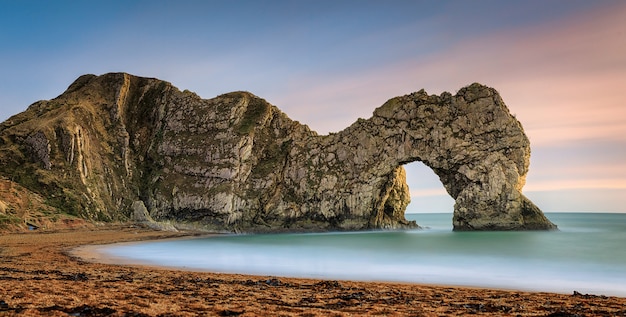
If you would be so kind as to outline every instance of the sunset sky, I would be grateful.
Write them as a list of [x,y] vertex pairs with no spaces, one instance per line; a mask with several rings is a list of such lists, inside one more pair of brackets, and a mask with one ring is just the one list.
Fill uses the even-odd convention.
[[[359,118],[369,118],[374,109],[392,97],[424,89],[429,93],[453,92],[475,81],[496,88],[513,114],[520,120],[532,143],[531,169],[523,192],[545,211],[626,212],[626,1],[549,0],[529,1],[158,1],[20,1],[0,0],[0,122],[26,109],[34,101],[57,97],[76,77],[87,73],[100,74],[120,71],[169,81],[182,90],[188,89],[207,99],[234,90],[247,90],[269,101],[297,120],[324,134],[341,130]],[[407,212],[451,212],[453,203],[432,171],[415,163],[406,166],[413,200]]]

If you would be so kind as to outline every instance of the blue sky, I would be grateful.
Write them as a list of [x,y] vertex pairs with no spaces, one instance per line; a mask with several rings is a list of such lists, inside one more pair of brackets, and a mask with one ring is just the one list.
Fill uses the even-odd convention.
[[[206,99],[234,90],[247,90],[271,102],[296,119],[322,134],[343,129],[360,117],[369,118],[373,110],[391,97],[423,89],[433,94],[456,90],[475,81],[497,88],[510,109],[522,123],[531,140],[532,158],[525,193],[546,211],[626,211],[626,2],[561,0],[525,1],[106,1],[0,1],[0,117],[2,121],[38,100],[56,98],[77,76],[118,71],[168,80],[181,89],[190,89]],[[413,199],[408,212],[451,211],[453,204],[432,172],[414,163],[407,167]]]

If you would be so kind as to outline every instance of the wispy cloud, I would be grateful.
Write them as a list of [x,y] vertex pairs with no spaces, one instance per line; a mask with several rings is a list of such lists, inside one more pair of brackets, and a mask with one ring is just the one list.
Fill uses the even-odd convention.
[[439,188],[425,189],[420,189],[410,190],[410,193],[411,197],[415,197],[436,196],[449,196],[449,195],[443,187]]
[[[119,3],[92,6],[89,1],[69,10],[59,4],[34,12],[31,7],[19,3],[22,11],[1,10],[0,37],[9,41],[0,52],[4,84],[0,85],[0,121],[20,111],[36,100],[53,98],[81,74],[121,71],[168,80],[182,89],[190,89],[206,99],[233,90],[248,90],[278,106],[291,117],[322,133],[342,130],[361,117],[366,118],[389,98],[423,89],[432,94],[456,90],[475,81],[497,88],[507,105],[522,123],[531,140],[533,155],[526,190],[534,192],[567,188],[621,188],[626,176],[626,167],[620,163],[626,153],[615,149],[626,148],[626,88],[626,2],[542,1],[521,4],[502,3],[435,2],[428,4],[409,2],[392,7],[373,1],[357,6],[342,2],[281,4],[250,1],[243,5],[219,4],[149,5],[136,4],[119,11]],[[447,195],[436,178],[425,182],[421,174],[409,180],[413,196],[427,202]],[[609,145],[600,147],[593,144],[603,142]]]
[[626,180],[622,178],[615,178],[609,179],[603,178],[601,179],[565,179],[545,180],[538,182],[534,182],[524,187],[524,192],[543,191],[551,191],[567,189],[626,189]]
[[[548,24],[488,34],[483,37],[463,40],[445,51],[424,58],[399,60],[395,64],[369,68],[364,72],[339,75],[326,78],[309,78],[292,84],[286,95],[273,97],[274,101],[321,132],[336,131],[347,127],[347,120],[370,116],[374,107],[383,103],[387,98],[425,88],[431,93],[454,90],[476,81],[492,86],[499,90],[510,109],[521,120],[534,143],[540,145],[594,138],[626,138],[626,123],[620,119],[626,117],[626,108],[622,106],[626,97],[626,40],[626,4],[617,2],[614,6],[588,14],[575,16]],[[328,118],[343,118],[336,121]]]
[[[626,88],[626,22],[626,3],[616,2],[613,6],[541,25],[529,26],[520,29],[499,31],[476,38],[466,39],[452,45],[448,49],[426,57],[399,60],[394,63],[370,68],[362,72],[319,78],[310,78],[292,83],[288,94],[272,99],[291,114],[321,132],[342,130],[359,117],[370,117],[373,109],[389,98],[425,88],[429,93],[454,92],[459,88],[473,82],[480,82],[498,89],[510,109],[523,124],[533,146],[533,161],[524,191],[530,193],[547,192],[567,194],[574,191],[581,200],[587,190],[606,190],[606,195],[590,195],[584,208],[591,208],[598,197],[609,197],[611,201],[618,201],[626,186],[626,165],[619,163],[625,156],[619,148],[626,148]],[[411,194],[415,201],[437,198],[446,199],[447,194],[441,185],[431,181],[431,188],[412,189]]]

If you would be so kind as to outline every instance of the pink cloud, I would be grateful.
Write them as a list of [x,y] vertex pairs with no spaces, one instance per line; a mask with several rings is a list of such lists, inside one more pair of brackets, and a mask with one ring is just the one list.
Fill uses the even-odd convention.
[[523,188],[524,192],[541,191],[550,191],[568,189],[626,189],[626,180],[622,178],[614,178],[610,179],[603,178],[599,179],[561,179],[537,181],[528,184]]
[[[498,89],[511,111],[523,124],[533,147],[533,153],[545,148],[569,144],[582,153],[586,152],[585,145],[595,141],[614,142],[616,147],[626,146],[626,25],[626,3],[617,2],[611,7],[553,22],[547,25],[538,25],[516,30],[505,30],[460,42],[445,51],[415,60],[401,60],[392,65],[373,67],[358,74],[347,74],[329,78],[308,78],[295,83],[289,88],[293,93],[272,100],[289,114],[321,133],[343,129],[360,117],[370,117],[373,109],[391,97],[408,93],[424,88],[430,93],[438,94],[444,91],[454,92],[459,88],[473,82],[480,82]],[[626,189],[626,166],[613,164],[597,165],[582,162],[566,168],[554,157],[543,163],[541,168],[532,167],[524,190],[530,192],[578,189]],[[446,195],[442,188],[413,190],[412,197]],[[613,153],[592,153],[599,157],[617,154]]]
[[449,196],[449,195],[446,190],[442,187],[440,188],[420,189],[415,189],[410,190],[410,195],[412,198],[415,197],[436,196]]
[[626,4],[618,3],[609,8],[545,25],[540,25],[518,30],[507,30],[460,42],[445,51],[424,59],[399,61],[394,65],[374,67],[359,74],[351,74],[330,78],[311,78],[292,84],[291,93],[272,100],[290,114],[322,133],[343,129],[359,117],[370,117],[373,109],[391,97],[425,88],[430,93],[455,90],[473,82],[480,82],[498,89],[512,112],[516,114],[525,127],[534,144],[542,146],[560,142],[594,138],[614,138],[626,140],[626,107],[622,106],[626,98],[626,22]]

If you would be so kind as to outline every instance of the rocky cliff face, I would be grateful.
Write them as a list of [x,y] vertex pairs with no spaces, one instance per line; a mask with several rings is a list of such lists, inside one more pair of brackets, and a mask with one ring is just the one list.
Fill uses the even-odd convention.
[[178,226],[224,231],[254,232],[344,230],[409,228],[418,226],[405,220],[404,211],[410,200],[403,164],[420,160],[434,170],[451,196],[456,199],[453,222],[455,230],[507,230],[556,228],[521,192],[528,169],[530,149],[520,123],[511,116],[496,90],[476,84],[461,89],[456,95],[429,96],[423,91],[392,99],[376,110],[370,119],[361,119],[339,133],[322,136],[293,120],[264,100],[247,92],[234,92],[206,100],[188,91],[180,91],[167,82],[118,73],[100,76],[88,75],[80,77],[61,96],[49,101],[40,101],[0,125],[0,173],[45,198],[49,205],[85,218],[99,220],[125,219],[139,212],[159,221],[168,221]]

